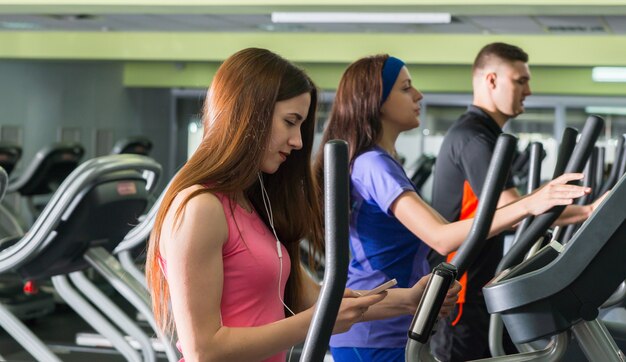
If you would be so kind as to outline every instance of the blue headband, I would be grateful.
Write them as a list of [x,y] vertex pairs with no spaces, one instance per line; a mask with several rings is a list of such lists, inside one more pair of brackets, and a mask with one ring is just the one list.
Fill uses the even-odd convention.
[[401,69],[405,64],[403,61],[397,58],[390,56],[385,62],[383,66],[382,73],[382,79],[383,83],[382,90],[381,105],[385,102],[390,93],[393,86],[398,76]]

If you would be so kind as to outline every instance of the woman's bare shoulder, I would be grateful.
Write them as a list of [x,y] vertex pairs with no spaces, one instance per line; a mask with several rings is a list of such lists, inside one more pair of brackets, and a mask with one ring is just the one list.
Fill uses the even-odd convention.
[[[196,191],[200,190],[204,187],[200,185],[194,185],[182,190],[178,193],[169,209],[165,218],[162,232],[162,236],[167,240],[174,240],[178,248],[190,247],[195,248],[204,244],[209,240],[215,241],[219,247],[226,241],[228,234],[228,228],[226,218],[221,201],[213,192],[204,192],[193,195]],[[183,207],[181,207],[184,200],[187,200]],[[164,244],[170,244],[168,241]]]
[[[205,187],[201,185],[192,185],[180,191],[176,196],[173,201],[172,205],[177,209],[181,204],[184,200],[188,200],[185,209],[192,208],[209,208],[213,209],[218,206],[221,210],[221,202],[217,196],[212,192],[208,191],[197,193],[195,192],[205,189]],[[196,195],[190,196],[195,193]]]

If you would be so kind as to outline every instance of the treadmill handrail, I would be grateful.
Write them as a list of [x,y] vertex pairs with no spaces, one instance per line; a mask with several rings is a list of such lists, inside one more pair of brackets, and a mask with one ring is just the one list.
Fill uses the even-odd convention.
[[13,177],[7,191],[9,193],[13,193],[18,191],[27,184],[28,184],[38,170],[41,166],[42,161],[48,157],[53,153],[58,152],[65,152],[77,154],[78,162],[84,154],[84,149],[82,145],[78,143],[70,142],[71,143],[54,143],[49,145],[38,151],[26,169],[18,176],[14,180]]
[[17,267],[34,257],[54,238],[54,229],[71,211],[78,203],[76,198],[80,196],[85,188],[104,174],[125,170],[136,170],[149,180],[146,186],[148,192],[153,192],[156,185],[156,179],[161,172],[161,166],[154,160],[145,156],[124,154],[122,155],[110,155],[88,160],[82,164],[65,179],[46,206],[29,231],[15,244],[0,251],[0,273]]
[[168,187],[166,187],[147,213],[142,221],[132,229],[128,233],[120,244],[114,249],[113,254],[117,254],[123,251],[129,250],[146,241],[149,237],[154,225],[157,213]]

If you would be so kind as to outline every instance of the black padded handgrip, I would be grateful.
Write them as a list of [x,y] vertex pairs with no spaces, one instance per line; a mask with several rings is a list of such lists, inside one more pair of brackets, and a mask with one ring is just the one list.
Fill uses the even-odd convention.
[[420,300],[415,314],[408,332],[408,336],[412,339],[424,344],[428,341],[445,297],[448,290],[458,274],[455,266],[444,262],[435,267]]

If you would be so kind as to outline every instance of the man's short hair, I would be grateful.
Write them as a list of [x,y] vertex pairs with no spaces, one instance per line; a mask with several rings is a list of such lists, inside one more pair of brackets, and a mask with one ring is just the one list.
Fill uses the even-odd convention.
[[495,42],[487,45],[482,48],[476,57],[473,66],[473,71],[484,68],[492,59],[496,58],[507,62],[521,61],[528,64],[528,54],[520,48],[514,45],[499,42]]

